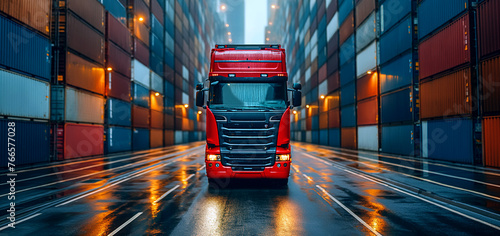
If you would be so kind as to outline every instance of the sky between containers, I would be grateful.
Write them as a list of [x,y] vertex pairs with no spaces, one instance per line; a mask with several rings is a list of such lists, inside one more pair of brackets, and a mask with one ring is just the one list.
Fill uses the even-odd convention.
[[267,0],[245,0],[245,44],[263,44],[265,36],[265,28],[267,24]]

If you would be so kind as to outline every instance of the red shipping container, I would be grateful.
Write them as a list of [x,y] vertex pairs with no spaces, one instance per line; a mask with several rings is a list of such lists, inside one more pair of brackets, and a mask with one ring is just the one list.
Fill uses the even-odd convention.
[[496,0],[487,0],[479,5],[478,10],[478,32],[479,42],[478,41],[480,56],[482,58],[486,55],[496,52],[500,51],[500,1]]
[[106,17],[107,21],[106,34],[109,40],[113,42],[128,53],[129,54],[133,53],[132,52],[131,50],[132,46],[131,35],[129,29],[117,19],[112,15],[108,12],[107,11]]
[[356,2],[358,2],[358,3],[356,7],[356,29],[375,9],[375,0],[361,0]]
[[340,87],[340,84],[339,71],[337,71],[332,74],[328,76],[328,93],[329,93],[336,90]]
[[500,136],[498,135],[500,132],[500,117],[487,117],[483,118],[483,145],[484,165],[496,167],[500,167]]
[[[163,9],[158,2],[158,0],[151,0],[151,12],[162,25],[164,25],[164,11]],[[161,0],[159,1],[163,1],[165,0]]]
[[357,85],[357,97],[358,101],[378,95],[378,73],[373,73],[371,74],[367,74],[359,79],[358,78]]
[[149,40],[150,42],[149,36],[150,38],[149,29],[143,23],[136,21],[134,24],[134,36],[137,38],[148,47],[149,47]]
[[320,83],[324,81],[327,77],[327,64],[325,64],[319,69],[318,74],[318,83]]
[[419,45],[420,78],[421,80],[433,75],[464,64],[470,61],[470,52],[469,25],[469,15],[468,13],[452,23]]
[[329,111],[328,114],[329,124],[329,128],[339,128],[340,126],[340,112],[339,108],[335,108],[335,109]]
[[483,82],[483,94],[482,94],[483,112],[485,114],[500,114],[500,91],[499,93],[500,85],[500,56],[481,62],[481,74]]
[[[150,11],[148,5],[150,4],[146,4],[143,0],[134,0],[130,1],[133,2],[134,20],[136,22],[142,22],[140,23],[147,25],[149,28],[150,24]],[[142,21],[139,19],[142,18]]]
[[356,132],[356,128],[354,127],[352,128],[341,128],[341,147],[344,148],[353,149],[357,149],[357,143]]
[[420,114],[422,119],[436,117],[443,117],[466,114],[471,114],[472,106],[469,95],[471,93],[469,85],[470,83],[470,69],[466,68],[445,76],[426,82],[420,84],[420,102],[421,100]]
[[87,156],[102,155],[104,150],[103,146],[104,128],[103,126],[98,125],[76,124],[68,123],[64,125],[64,129],[59,128],[58,132],[58,136],[63,135],[64,137],[64,155],[63,159],[68,159]]
[[164,146],[170,146],[174,145],[174,131],[172,130],[165,130],[164,133]]
[[106,95],[111,97],[120,99],[129,102],[131,101],[130,93],[131,89],[131,83],[130,79],[118,73],[112,71],[110,72],[106,72],[106,80],[105,78],[106,84]]
[[334,53],[331,57],[328,58],[327,63],[327,75],[330,75],[337,71],[338,71],[339,65],[339,55],[338,53]]
[[133,127],[145,128],[149,128],[149,109],[147,108],[140,107],[136,105],[132,105],[132,121]]
[[104,37],[97,31],[91,28],[86,24],[82,22],[76,18],[71,14],[67,14],[67,27],[66,31],[67,33],[67,45],[71,48],[93,60],[97,62],[102,65],[104,65],[105,56],[104,51]]
[[352,35],[354,31],[353,12],[351,12],[347,17],[340,27],[339,32],[339,45],[341,45]]
[[20,21],[29,26],[37,30],[44,35],[48,36],[50,32],[50,20],[52,5],[52,0],[2,0],[0,3],[0,11],[5,13]]
[[174,117],[173,115],[165,114],[164,115],[164,128],[167,129],[174,129]]
[[141,42],[141,41],[134,37],[134,58],[138,60],[146,66],[149,66],[149,62],[150,52],[148,47]]
[[131,60],[132,60],[131,56],[111,41],[107,41],[107,71],[110,68],[114,71],[122,74],[127,77],[131,77]]
[[306,120],[306,130],[308,131],[312,130],[312,119],[311,117],[307,117]]
[[151,128],[159,129],[163,129],[164,121],[164,116],[163,112],[152,110],[150,110],[151,114],[151,120],[150,125],[151,123]]
[[162,129],[151,129],[150,132],[150,147],[153,148],[163,147],[164,143],[163,139],[164,133]]
[[67,51],[66,58],[66,74],[65,78],[67,83],[76,87],[82,88],[99,94],[104,94],[104,87],[105,83],[104,72],[104,68],[100,65],[93,63],[71,53]]
[[372,98],[358,102],[357,109],[357,124],[360,125],[374,125],[378,123],[378,100],[377,96]]
[[87,22],[100,32],[103,33],[105,32],[105,13],[104,6],[98,1],[93,1],[71,0],[67,0],[67,5],[70,9]]
[[329,119],[328,115],[330,114],[327,112],[321,112],[319,116],[319,129],[327,129],[328,127],[328,123]]
[[156,96],[157,95],[153,92],[150,92],[151,109],[154,110],[163,112],[164,110],[164,104],[163,97],[162,95]]

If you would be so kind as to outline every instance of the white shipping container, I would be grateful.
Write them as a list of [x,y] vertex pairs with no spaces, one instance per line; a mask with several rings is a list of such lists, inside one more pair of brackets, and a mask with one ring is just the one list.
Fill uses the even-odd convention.
[[357,77],[364,74],[368,71],[374,69],[376,66],[377,59],[376,56],[376,41],[373,41],[368,47],[359,53],[356,57],[357,74],[356,72]]
[[372,126],[362,126],[358,127],[358,149],[363,150],[378,151],[378,127],[379,126],[376,125]]
[[105,101],[103,97],[99,96],[80,90],[69,87],[66,87],[65,92],[66,93],[65,100],[65,119],[68,121],[80,122],[95,123],[100,124],[104,123],[104,105]]
[[150,86],[150,72],[149,68],[137,60],[133,59],[131,64],[133,65],[131,67],[132,81],[139,83],[147,88],[151,87]]
[[163,83],[163,78],[159,75],[152,71],[150,72],[151,84],[151,90],[156,91],[154,92],[159,92],[160,94],[164,94]]
[[310,131],[306,131],[306,142],[311,143],[312,141],[312,132]]
[[0,115],[42,119],[49,119],[50,111],[50,84],[45,82],[40,81],[30,77],[15,73],[6,70],[0,69]]
[[337,12],[330,21],[327,26],[327,41],[331,41],[330,40],[335,33],[339,30],[339,23],[338,16],[338,12]]

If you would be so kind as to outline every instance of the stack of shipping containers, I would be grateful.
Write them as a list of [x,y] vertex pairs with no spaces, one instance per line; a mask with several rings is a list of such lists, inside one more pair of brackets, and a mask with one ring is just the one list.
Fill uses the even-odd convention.
[[[16,147],[15,165],[49,161],[50,129],[49,123],[50,113],[50,89],[51,67],[50,24],[51,0],[24,0],[22,1],[0,1],[0,130],[2,134],[0,140],[3,144],[0,148],[2,155],[0,162],[1,166],[7,166],[7,148],[11,148],[7,143],[7,137],[14,138]],[[15,137],[8,133],[15,131]],[[15,121],[15,127],[11,122]]]

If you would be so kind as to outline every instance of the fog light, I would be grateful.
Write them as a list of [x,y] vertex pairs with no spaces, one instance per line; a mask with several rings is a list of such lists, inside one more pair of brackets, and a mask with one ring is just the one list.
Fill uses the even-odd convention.
[[217,164],[214,166],[219,167],[219,163],[215,163]]
[[284,163],[283,166],[286,167],[287,167],[287,163]]
[[214,154],[209,154],[206,156],[206,160],[209,161],[220,161],[220,155]]
[[209,163],[209,167],[212,167],[212,163]]
[[290,154],[279,154],[281,155],[276,155],[276,161],[289,161],[290,159]]
[[278,163],[277,166],[278,168],[281,167],[281,164]]

